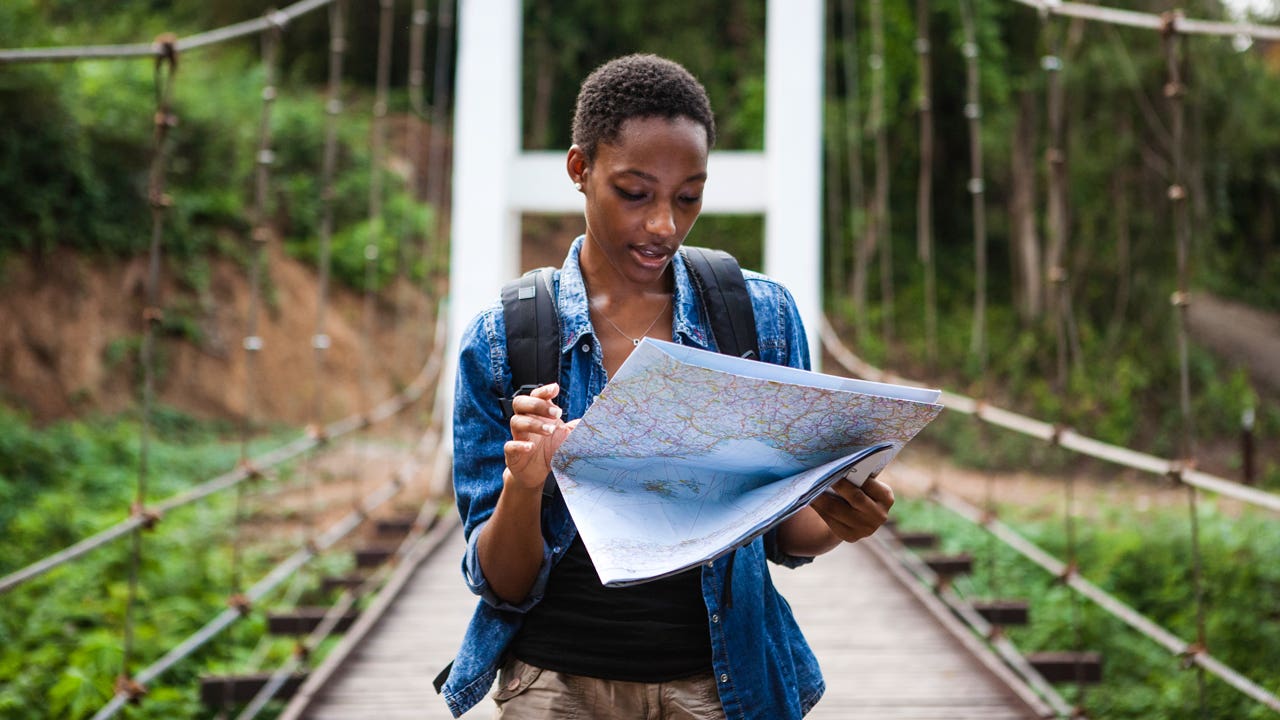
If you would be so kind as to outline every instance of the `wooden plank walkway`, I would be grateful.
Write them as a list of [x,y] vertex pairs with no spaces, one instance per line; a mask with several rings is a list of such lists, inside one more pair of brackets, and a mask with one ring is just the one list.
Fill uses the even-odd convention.
[[[808,717],[819,719],[964,719],[1005,720],[1034,717],[1016,696],[966,650],[866,547],[851,544],[826,555],[808,567],[793,571],[774,568],[775,583],[786,596],[820,660],[828,683],[827,694]],[[432,690],[431,679],[451,660],[476,601],[461,582],[459,564],[463,546],[459,532],[454,532],[442,549],[422,563],[374,627],[333,678],[316,696],[302,716],[319,720],[433,720],[451,717],[442,699]],[[463,717],[470,719],[492,717],[493,704],[485,701]]]

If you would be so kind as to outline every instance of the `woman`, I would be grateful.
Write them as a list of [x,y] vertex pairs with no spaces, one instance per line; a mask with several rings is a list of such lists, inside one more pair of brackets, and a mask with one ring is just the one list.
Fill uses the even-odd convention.
[[[463,569],[469,585],[482,598],[443,690],[455,716],[479,702],[501,670],[495,698],[498,718],[799,718],[819,700],[824,686],[819,669],[784,600],[774,591],[765,561],[796,567],[844,542],[866,537],[884,522],[894,497],[888,487],[872,479],[860,489],[845,480],[765,536],[711,564],[671,577],[627,588],[603,587],[560,496],[542,493],[552,454],[643,336],[713,349],[706,314],[678,250],[698,217],[716,128],[704,87],[681,66],[653,55],[631,55],[604,64],[585,80],[579,93],[566,165],[569,179],[585,199],[585,233],[575,241],[555,279],[555,295],[561,321],[561,381],[513,399],[514,416],[505,423],[498,399],[512,394],[501,306],[496,303],[474,319],[463,336],[456,393],[454,483],[468,545]],[[763,275],[744,272],[755,315],[761,360],[807,369],[809,361],[804,329],[788,290]]]

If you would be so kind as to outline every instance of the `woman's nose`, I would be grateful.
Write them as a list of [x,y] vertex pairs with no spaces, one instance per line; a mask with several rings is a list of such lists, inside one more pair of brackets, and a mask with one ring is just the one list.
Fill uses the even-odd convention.
[[646,220],[646,230],[650,233],[662,237],[667,237],[675,233],[674,215],[669,208],[657,208],[650,214]]

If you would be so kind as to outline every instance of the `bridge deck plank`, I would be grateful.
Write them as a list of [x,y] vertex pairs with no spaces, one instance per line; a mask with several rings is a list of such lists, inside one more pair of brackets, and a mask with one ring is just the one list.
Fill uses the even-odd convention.
[[[916,720],[982,718],[986,720],[1011,720],[1030,717],[1012,694],[978,664],[867,550],[854,545],[841,548],[808,567],[794,571],[774,569],[775,583],[786,596],[820,660],[829,686],[824,698],[809,716],[818,720],[871,718]],[[450,717],[443,701],[430,686],[431,678],[450,661],[475,602],[463,585],[458,570],[462,547],[460,535],[454,537],[419,569],[364,642],[312,704],[305,716],[317,720],[407,719],[432,720]],[[486,701],[464,716],[467,720],[492,717],[492,705]]]

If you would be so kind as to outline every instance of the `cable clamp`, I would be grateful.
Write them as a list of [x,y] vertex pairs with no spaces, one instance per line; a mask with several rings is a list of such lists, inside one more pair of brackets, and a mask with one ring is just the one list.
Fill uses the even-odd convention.
[[148,323],[159,323],[163,321],[164,317],[163,310],[157,307],[148,307],[143,309],[142,316],[143,320]]
[[1160,31],[1163,36],[1168,37],[1178,33],[1177,23],[1182,19],[1182,13],[1178,11],[1168,11],[1160,15]]
[[927,38],[917,37],[913,43],[913,47],[916,53],[922,55],[927,55],[930,51],[930,43]]
[[1185,200],[1186,196],[1185,188],[1180,184],[1174,184],[1169,186],[1167,193],[1170,200],[1175,202]]
[[145,686],[133,679],[125,675],[120,675],[115,679],[114,688],[117,694],[127,696],[130,703],[138,703],[142,697],[146,695],[148,691]]
[[235,593],[228,597],[227,601],[227,605],[238,612],[242,616],[247,616],[252,609],[252,602],[244,593]]
[[1060,584],[1067,584],[1073,578],[1079,575],[1077,561],[1073,559],[1065,565],[1062,571],[1054,578],[1054,582]]
[[1191,301],[1190,294],[1188,291],[1179,290],[1172,293],[1170,299],[1171,304],[1178,308],[1189,306]]
[[252,335],[244,337],[243,342],[243,347],[246,351],[255,352],[262,350],[264,346],[263,340],[260,336]]
[[325,333],[318,333],[312,336],[312,348],[319,350],[328,350],[331,346],[331,339],[329,335]]
[[166,209],[172,207],[174,204],[172,196],[167,193],[157,191],[149,194],[148,200],[152,209]]
[[134,502],[130,508],[131,517],[135,517],[140,519],[142,529],[151,531],[160,520],[162,516],[159,511],[148,509],[140,503]]
[[1185,648],[1179,653],[1181,660],[1181,665],[1183,669],[1188,669],[1195,664],[1195,658],[1200,655],[1208,653],[1206,645],[1202,642],[1197,641],[1187,644]]
[[260,480],[263,476],[262,472],[253,462],[250,458],[245,458],[240,460],[238,464],[239,468],[245,472],[247,479],[254,480]]
[[1050,444],[1056,447],[1060,447],[1063,434],[1071,429],[1069,426],[1059,423],[1055,423],[1052,428],[1052,430],[1048,440]]
[[275,30],[284,31],[291,18],[288,14],[278,10],[270,13],[265,16],[266,21],[272,25]]
[[178,51],[177,47],[178,37],[173,33],[168,32],[158,35],[153,41],[153,45],[157,53],[157,63],[164,62],[168,62],[172,68],[177,65],[178,57]]
[[315,440],[319,444],[324,444],[328,442],[329,438],[326,428],[315,423],[307,425],[306,429],[306,433],[311,439]]

